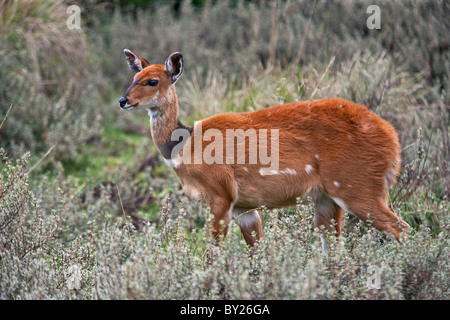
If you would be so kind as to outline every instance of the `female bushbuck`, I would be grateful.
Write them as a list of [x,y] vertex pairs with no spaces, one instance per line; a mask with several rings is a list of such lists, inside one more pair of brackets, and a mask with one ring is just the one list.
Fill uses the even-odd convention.
[[262,222],[256,210],[262,206],[273,208],[295,205],[298,197],[311,197],[315,204],[314,228],[322,226],[340,236],[343,210],[351,211],[360,219],[400,241],[404,236],[409,226],[391,211],[387,204],[389,187],[394,184],[400,168],[399,143],[397,134],[392,126],[363,106],[341,99],[325,99],[284,104],[252,112],[220,114],[197,122],[193,127],[185,126],[179,121],[177,96],[175,86],[183,71],[183,58],[181,53],[175,52],[168,57],[164,65],[150,65],[148,61],[125,48],[124,52],[131,70],[135,72],[133,82],[119,101],[122,108],[126,110],[144,108],[148,110],[153,140],[167,163],[172,166],[187,195],[192,198],[203,198],[210,207],[213,215],[212,224],[212,235],[214,239],[225,238],[230,220],[234,216],[248,245],[252,246],[262,237]]

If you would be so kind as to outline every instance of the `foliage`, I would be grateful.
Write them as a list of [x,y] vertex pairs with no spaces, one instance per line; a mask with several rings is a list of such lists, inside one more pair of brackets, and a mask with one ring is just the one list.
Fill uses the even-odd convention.
[[[321,253],[319,236],[311,228],[314,207],[310,203],[296,205],[294,212],[265,210],[261,213],[265,219],[265,237],[251,255],[233,221],[229,239],[222,247],[215,247],[206,233],[208,228],[187,228],[188,217],[183,204],[176,208],[176,217],[172,220],[169,206],[164,206],[160,213],[161,227],[147,223],[139,233],[130,223],[114,222],[111,217],[101,220],[90,219],[102,211],[98,205],[88,208],[93,214],[87,222],[89,229],[72,238],[62,237],[64,226],[60,224],[64,216],[75,214],[80,209],[66,204],[65,196],[60,194],[61,202],[58,209],[46,214],[41,205],[46,199],[36,198],[27,186],[26,156],[13,164],[2,154],[6,164],[0,203],[1,212],[0,297],[4,299],[50,299],[54,298],[113,299],[448,299],[450,284],[448,277],[450,262],[448,201],[441,202],[438,209],[440,234],[433,238],[426,226],[419,228],[404,245],[399,246],[392,242],[380,244],[380,234],[358,223],[340,244],[332,234],[328,238],[330,248],[327,254]],[[103,195],[99,201],[103,204],[106,199]]]
[[66,11],[67,6],[61,1],[16,0],[12,1],[1,0],[0,6],[0,113],[5,114],[9,107],[13,105],[9,118],[0,134],[0,145],[9,149],[18,157],[25,151],[30,150],[34,152],[46,151],[52,146],[57,146],[55,153],[59,159],[73,159],[79,154],[82,144],[99,135],[101,131],[99,124],[100,114],[93,112],[93,100],[92,86],[85,82],[92,68],[87,54],[88,46],[83,31],[67,29],[66,22],[68,15]]

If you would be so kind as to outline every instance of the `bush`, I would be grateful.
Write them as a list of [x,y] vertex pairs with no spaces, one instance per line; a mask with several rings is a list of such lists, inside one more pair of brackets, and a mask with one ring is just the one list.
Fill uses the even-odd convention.
[[74,159],[82,150],[82,144],[98,136],[101,131],[99,124],[99,113],[92,107],[97,101],[90,101],[95,95],[93,86],[88,81],[93,68],[88,56],[88,46],[83,31],[67,29],[66,22],[68,15],[66,11],[67,6],[61,1],[20,0],[9,1],[1,0],[0,5],[0,96],[0,114],[5,114],[9,107],[13,105],[8,121],[0,132],[0,145],[9,149],[18,158],[26,149],[33,152],[46,151],[52,146],[56,146],[55,153],[59,159]]
[[[347,230],[343,243],[328,235],[329,253],[322,253],[317,230],[311,230],[313,207],[310,203],[298,204],[293,211],[263,211],[265,237],[251,255],[235,223],[232,223],[227,241],[220,247],[214,246],[207,234],[208,228],[187,228],[186,224],[190,219],[183,205],[176,207],[174,220],[168,207],[161,209],[161,227],[149,223],[138,233],[129,222],[114,221],[110,219],[88,219],[89,228],[72,239],[63,237],[63,221],[81,209],[68,206],[62,194],[59,207],[49,212],[42,210],[40,203],[45,203],[47,198],[36,198],[27,186],[27,155],[12,164],[2,151],[2,157],[6,164],[2,179],[3,183],[0,199],[0,249],[0,298],[5,299],[244,299],[449,299],[450,282],[447,276],[449,271],[449,241],[450,221],[448,216],[449,202],[443,201],[437,211],[441,233],[434,238],[425,224],[412,234],[409,241],[401,247],[392,242],[382,244],[379,233],[359,223],[351,230]],[[97,206],[86,207],[86,217],[96,217],[99,212]]]

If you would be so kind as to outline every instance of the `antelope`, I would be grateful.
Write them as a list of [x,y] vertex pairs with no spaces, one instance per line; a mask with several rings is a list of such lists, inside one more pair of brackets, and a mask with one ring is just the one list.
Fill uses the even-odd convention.
[[[252,248],[262,238],[262,222],[257,210],[263,206],[270,209],[297,205],[298,198],[310,197],[314,203],[315,214],[312,227],[333,232],[340,238],[344,210],[351,212],[362,220],[401,243],[405,239],[409,226],[388,207],[389,188],[394,184],[400,169],[399,140],[396,131],[389,123],[370,111],[364,106],[338,98],[288,103],[250,112],[220,114],[195,122],[194,126],[184,126],[179,119],[178,112],[179,107],[175,85],[183,73],[184,64],[182,54],[178,52],[172,53],[166,60],[164,65],[154,64],[125,48],[124,53],[130,68],[135,74],[131,85],[119,100],[120,107],[125,110],[147,109],[150,119],[151,134],[154,142],[165,161],[173,168],[183,188],[184,193],[190,198],[202,199],[209,205],[213,218],[211,224],[211,235],[213,239],[225,239],[232,217],[240,228],[247,244]],[[220,135],[225,136],[235,150],[230,150],[230,145],[225,146]],[[209,152],[210,158],[198,161],[198,156]],[[268,153],[278,156],[270,159],[277,165],[267,163]],[[321,233],[323,249],[326,252],[326,244]],[[235,134],[230,140],[227,135],[231,132]],[[261,148],[255,154],[254,147]]]

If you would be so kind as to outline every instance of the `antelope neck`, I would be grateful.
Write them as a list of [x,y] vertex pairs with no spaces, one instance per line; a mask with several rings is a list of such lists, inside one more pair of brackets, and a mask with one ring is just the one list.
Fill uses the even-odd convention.
[[157,110],[151,109],[149,110],[151,133],[155,144],[164,158],[170,160],[172,155],[172,151],[174,147],[183,141],[181,136],[179,140],[172,141],[172,134],[175,130],[180,129],[187,130],[191,135],[193,131],[193,127],[182,124],[178,117],[178,103],[175,93],[172,101],[168,101],[163,107]]

